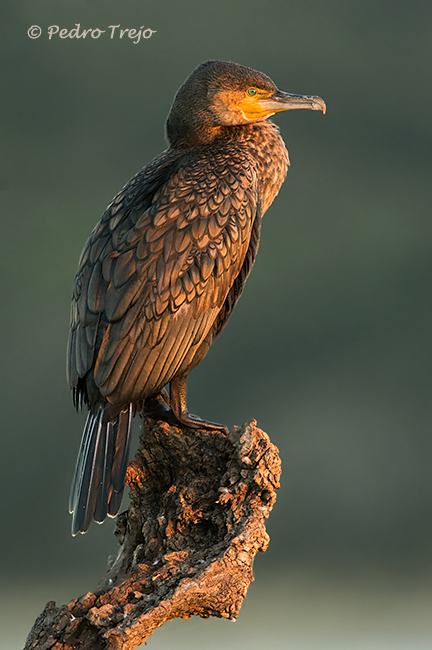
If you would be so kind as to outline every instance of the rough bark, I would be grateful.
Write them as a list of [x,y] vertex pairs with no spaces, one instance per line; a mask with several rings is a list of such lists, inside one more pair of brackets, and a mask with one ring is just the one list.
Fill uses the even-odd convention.
[[263,524],[275,501],[280,475],[280,461],[277,449],[253,421],[241,427],[235,427],[228,436],[203,430],[183,430],[168,424],[144,419],[139,451],[128,469],[131,503],[129,509],[118,517],[116,535],[121,546],[95,593],[89,593],[61,607],[50,601],[37,620],[27,640],[25,650],[132,650],[140,645],[162,624],[177,617],[187,618],[192,615],[236,618],[253,577],[252,562],[257,551],[265,551],[270,541]]

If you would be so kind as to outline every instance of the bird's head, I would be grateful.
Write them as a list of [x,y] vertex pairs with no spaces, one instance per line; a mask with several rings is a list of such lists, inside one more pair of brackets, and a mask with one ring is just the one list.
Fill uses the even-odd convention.
[[219,130],[224,127],[244,125],[265,120],[276,112],[304,108],[315,110],[321,110],[325,113],[326,107],[324,101],[316,96],[293,95],[279,90],[272,80],[265,74],[235,63],[218,61],[209,61],[197,67],[187,79],[177,92],[168,117],[166,130],[168,139],[171,145],[182,144],[192,145],[213,140]]

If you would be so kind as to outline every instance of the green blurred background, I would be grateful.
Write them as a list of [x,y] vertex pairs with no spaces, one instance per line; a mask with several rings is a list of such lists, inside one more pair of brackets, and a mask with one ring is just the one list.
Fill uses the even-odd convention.
[[[432,4],[426,1],[355,0],[219,1],[23,0],[1,8],[2,166],[0,177],[2,216],[1,289],[2,507],[0,612],[2,650],[18,650],[47,599],[64,602],[95,587],[115,546],[112,521],[92,528],[87,535],[71,539],[67,500],[84,418],[74,414],[64,369],[71,286],[82,245],[110,199],[130,177],[164,148],[164,123],[176,89],[199,62],[213,58],[236,61],[268,73],[283,91],[321,95],[328,105],[328,115],[299,110],[275,117],[290,151],[291,168],[278,198],[265,217],[259,255],[243,296],[222,336],[190,378],[189,405],[191,411],[232,426],[255,417],[281,451],[284,481],[267,527],[272,539],[269,551],[255,560],[256,579],[235,626],[223,621],[176,621],[157,631],[147,644],[154,648],[287,648],[294,650],[431,648],[432,639],[431,333],[431,118]],[[126,38],[47,39],[47,26],[72,29],[79,22],[82,28],[149,27],[158,32],[137,44]],[[26,30],[40,24],[43,36],[31,41]]]

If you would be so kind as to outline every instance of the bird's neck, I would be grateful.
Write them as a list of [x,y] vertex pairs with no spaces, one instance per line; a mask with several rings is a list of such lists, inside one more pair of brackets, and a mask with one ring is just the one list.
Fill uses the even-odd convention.
[[206,150],[210,152],[221,151],[227,155],[241,148],[257,171],[260,196],[263,214],[271,204],[276,196],[285,178],[289,164],[288,153],[278,128],[273,122],[266,120],[245,125],[205,128],[191,132],[190,137],[174,143],[170,142],[170,150],[183,154],[197,154]]
[[253,157],[257,166],[260,195],[263,210],[263,214],[271,204],[278,193],[287,173],[289,162],[288,152],[276,124],[270,121],[261,121],[242,127],[237,127],[239,131],[237,136]]

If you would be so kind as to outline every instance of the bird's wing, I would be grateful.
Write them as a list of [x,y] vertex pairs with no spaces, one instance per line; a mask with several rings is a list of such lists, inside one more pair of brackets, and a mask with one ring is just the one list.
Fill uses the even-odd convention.
[[171,173],[151,196],[150,206],[139,175],[133,179],[114,200],[93,232],[83,252],[75,283],[69,351],[69,380],[73,388],[90,371],[99,392],[117,405],[139,400],[164,386],[196,351],[206,336],[243,264],[257,208],[257,185],[255,168],[241,151],[228,156],[216,153],[183,158],[171,167]]

